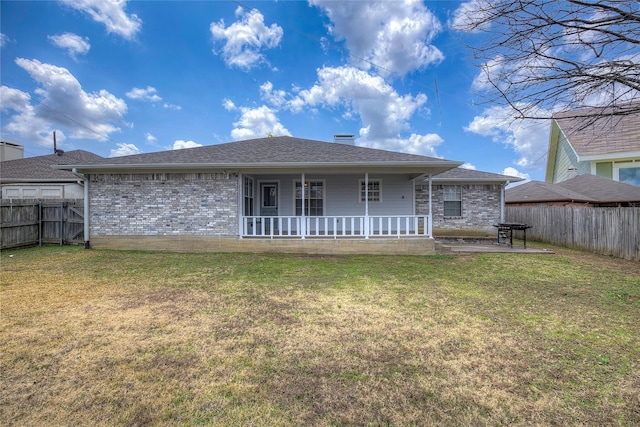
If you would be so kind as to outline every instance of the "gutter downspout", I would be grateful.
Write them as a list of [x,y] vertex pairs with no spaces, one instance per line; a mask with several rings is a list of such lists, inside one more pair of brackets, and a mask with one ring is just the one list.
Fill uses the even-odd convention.
[[89,249],[90,247],[89,235],[90,231],[89,222],[89,181],[85,175],[77,172],[77,168],[73,168],[72,173],[83,180],[84,194],[83,206],[84,210],[83,214],[84,236],[84,249]]

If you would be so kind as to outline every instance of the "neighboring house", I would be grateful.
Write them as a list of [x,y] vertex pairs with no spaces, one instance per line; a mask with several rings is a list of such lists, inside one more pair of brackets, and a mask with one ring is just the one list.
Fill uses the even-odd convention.
[[[460,235],[495,234],[495,229],[493,225],[504,220],[505,187],[511,183],[522,181],[522,178],[508,176],[461,168],[455,168],[432,177],[432,192],[431,190],[434,236],[445,236],[451,234]],[[416,186],[416,204],[418,213],[428,213],[429,183],[423,183]]]
[[51,165],[63,165],[72,163],[76,164],[99,160],[103,157],[82,150],[74,150],[69,152],[11,160],[7,160],[0,163],[0,185],[3,199],[80,199],[84,198],[82,178],[70,171],[53,169]]
[[[90,236],[91,247],[131,248],[146,249],[334,253],[434,253],[432,221],[438,208],[423,194],[431,179],[437,205],[439,185],[467,185],[473,180],[459,181],[455,173],[446,181],[438,182],[434,176],[460,166],[458,162],[416,155],[289,137],[273,137],[200,147],[81,162],[55,168],[77,171],[85,176],[89,195],[89,214],[85,216],[85,236]],[[466,201],[478,196],[463,190],[462,218],[471,217]],[[492,176],[493,181],[482,181],[483,188],[501,185],[507,177]],[[494,195],[497,206],[484,228],[498,221],[499,197]],[[458,211],[450,214],[459,220]]]
[[20,144],[13,141],[6,140],[2,140],[0,143],[0,162],[8,160],[13,160],[20,159],[24,157],[24,147]]
[[584,207],[617,207],[640,206],[640,187],[627,184],[600,177],[595,175],[585,174],[554,184],[537,181],[531,181],[506,190],[506,205],[511,206],[541,206]]
[[[559,183],[577,175],[592,174],[633,185],[640,186],[640,112],[623,115],[611,115],[611,108],[594,109],[569,111],[554,114],[551,126],[549,150],[545,181],[549,183]],[[618,109],[626,109],[630,107],[637,107],[638,103],[621,105]],[[598,118],[593,120],[594,115]]]

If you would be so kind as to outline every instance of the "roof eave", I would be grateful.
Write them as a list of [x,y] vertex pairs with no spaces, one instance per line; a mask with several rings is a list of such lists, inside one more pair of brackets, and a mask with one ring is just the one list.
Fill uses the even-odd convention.
[[460,183],[465,182],[474,183],[478,182],[491,183],[503,183],[507,182],[511,183],[523,181],[525,178],[515,177],[508,177],[504,179],[494,178],[438,178],[437,176],[432,178],[432,182],[456,182]]
[[587,161],[610,160],[620,160],[636,158],[640,158],[640,151],[630,151],[628,152],[623,152],[611,153],[599,154],[587,155],[579,156],[579,161]]
[[0,183],[4,184],[17,183],[74,183],[83,180],[80,178],[73,178],[61,178],[39,179],[17,178],[1,178]]
[[83,164],[53,165],[52,168],[60,170],[71,170],[75,169],[83,171],[122,170],[157,170],[161,169],[180,170],[209,169],[218,169],[222,170],[237,169],[293,169],[302,170],[310,168],[321,168],[325,169],[338,168],[366,168],[370,167],[381,168],[399,168],[403,169],[416,168],[422,169],[427,168],[431,169],[437,168],[443,171],[455,168],[463,164],[463,162],[451,161],[446,161],[424,162],[410,161],[400,162],[390,162],[386,161],[374,162],[320,162],[298,163],[280,163],[276,162],[258,163],[165,163],[143,164]]

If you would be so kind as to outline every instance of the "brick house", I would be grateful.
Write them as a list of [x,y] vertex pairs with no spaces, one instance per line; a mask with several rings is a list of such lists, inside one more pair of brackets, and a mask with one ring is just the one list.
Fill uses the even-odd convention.
[[[460,235],[466,235],[470,236],[487,234],[492,235],[496,232],[493,225],[504,220],[505,188],[511,183],[522,181],[521,178],[461,168],[455,168],[432,177],[432,210],[433,232],[435,236]],[[416,207],[418,213],[429,213],[428,200],[429,192],[428,183],[417,183],[416,188]]]
[[451,226],[489,229],[500,217],[504,184],[519,178],[455,169],[462,163],[437,158],[289,137],[272,137],[193,148],[135,155],[55,167],[84,174],[88,204],[85,225],[86,246],[110,248],[222,251],[334,253],[397,253],[422,254],[434,252],[433,229]]

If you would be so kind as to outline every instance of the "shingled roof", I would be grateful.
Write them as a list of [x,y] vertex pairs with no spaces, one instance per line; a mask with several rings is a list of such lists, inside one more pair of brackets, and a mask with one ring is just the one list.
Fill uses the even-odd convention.
[[0,163],[0,182],[4,183],[17,182],[38,182],[77,181],[79,178],[69,171],[65,170],[59,170],[52,168],[52,165],[65,165],[73,163],[82,163],[91,162],[103,159],[101,156],[82,150],[74,150],[58,155],[54,154],[4,161]]
[[405,166],[438,167],[440,171],[458,166],[462,163],[425,156],[367,148],[350,145],[297,138],[286,136],[281,136],[232,142],[199,147],[126,156],[79,163],[70,166],[85,170],[96,170],[113,168],[120,169],[178,168],[214,167],[257,168],[268,167],[281,168],[328,167],[379,166]]
[[601,204],[608,203],[640,203],[640,187],[631,185],[589,174],[584,174],[559,183],[553,184],[537,181],[531,181],[515,187],[507,189],[505,193],[505,203],[533,203],[556,202],[569,202]]
[[486,182],[484,183],[493,182],[518,182],[524,179],[522,178],[474,170],[460,167],[448,170],[433,177],[433,182]]
[[[579,156],[592,156],[612,153],[635,152],[640,150],[640,103],[630,103],[615,107],[608,107],[569,111],[554,114],[553,118]],[[635,111],[635,112],[622,115],[612,115],[613,109]]]

